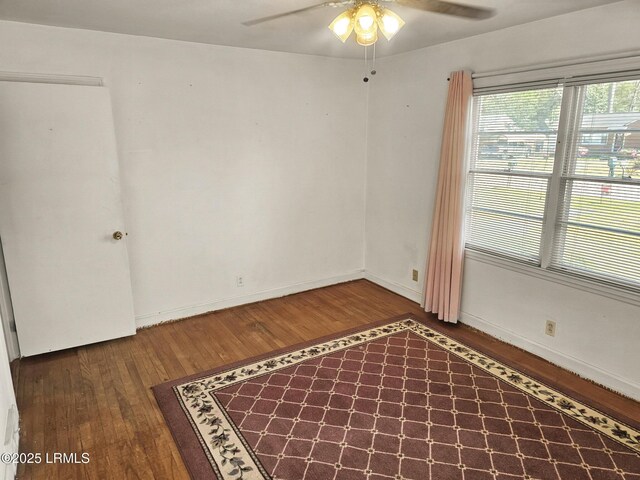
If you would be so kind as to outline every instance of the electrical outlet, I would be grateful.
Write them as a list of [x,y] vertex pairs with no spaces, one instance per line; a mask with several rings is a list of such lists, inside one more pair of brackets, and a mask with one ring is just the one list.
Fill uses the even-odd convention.
[[556,322],[551,320],[547,320],[545,326],[545,334],[550,336],[555,337],[556,331]]
[[237,275],[236,280],[237,287],[243,287],[244,285],[244,281],[242,276],[238,276]]
[[418,281],[418,274],[419,276],[418,270],[414,269],[412,271],[412,277],[413,281]]

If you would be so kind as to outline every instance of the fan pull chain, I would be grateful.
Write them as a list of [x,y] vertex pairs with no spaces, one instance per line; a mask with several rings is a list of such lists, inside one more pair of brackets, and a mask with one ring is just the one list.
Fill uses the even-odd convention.
[[372,59],[371,70],[369,70],[369,65],[368,61],[367,52],[368,47],[366,45],[364,48],[364,55],[365,75],[363,79],[365,83],[369,82],[369,75],[376,75],[377,71],[375,69],[376,49],[376,45],[374,42],[373,47],[373,52]]
[[372,65],[371,76],[376,75],[377,72],[375,68],[376,54],[376,43],[374,43],[373,46],[373,52]]
[[363,82],[367,83],[369,81],[369,77],[367,75],[368,68],[367,55],[367,46],[365,46],[364,49],[364,63],[365,75],[363,79]]

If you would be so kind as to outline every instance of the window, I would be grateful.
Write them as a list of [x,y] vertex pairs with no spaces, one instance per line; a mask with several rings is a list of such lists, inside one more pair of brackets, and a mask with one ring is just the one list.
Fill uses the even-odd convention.
[[467,237],[468,245],[479,249],[511,256],[535,264],[540,263],[540,249],[547,192],[553,171],[562,91],[559,87],[545,89],[480,96],[475,99],[474,130],[467,217]]
[[474,99],[471,162],[468,180],[466,213],[467,247],[511,258],[547,269],[576,275],[634,289],[640,289],[640,79],[615,82],[549,85],[477,94]]

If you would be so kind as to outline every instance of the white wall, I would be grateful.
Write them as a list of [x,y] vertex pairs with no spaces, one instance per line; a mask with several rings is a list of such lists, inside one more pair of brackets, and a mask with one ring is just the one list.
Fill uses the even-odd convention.
[[[0,453],[14,453],[18,451],[18,422],[16,403],[10,370],[7,349],[4,341],[0,341],[0,446]],[[14,478],[16,471],[15,465],[0,463],[0,480]],[[7,430],[7,426],[12,433],[9,436],[9,441],[5,443],[5,437]],[[0,332],[2,332],[2,319],[0,315]],[[11,410],[13,415],[8,415]]]
[[[371,93],[367,177],[366,252],[365,261],[367,276],[415,300],[422,299],[423,277],[417,284],[411,280],[411,268],[424,272],[434,201],[448,74],[464,68],[478,72],[639,49],[640,43],[637,27],[640,23],[640,9],[636,0],[618,3],[523,25],[380,60]],[[462,304],[463,320],[584,375],[636,398],[640,398],[640,358],[636,344],[640,336],[640,308],[576,289],[467,259]],[[548,318],[557,320],[557,334],[554,339],[543,334],[544,321]]]
[[[0,21],[0,71],[85,75],[103,77],[112,95],[123,186],[135,309],[138,326],[178,318],[230,305],[359,277],[363,269],[366,91],[361,80],[360,64],[347,60],[208,45]],[[244,278],[244,287],[236,287],[236,275]]]
[[[111,89],[123,180],[135,306],[139,326],[360,276],[365,263],[368,277],[417,301],[421,298],[423,278],[416,284],[410,279],[413,267],[423,273],[432,212],[448,72],[464,68],[483,71],[640,48],[637,32],[640,15],[636,0],[628,1],[532,23],[380,60],[376,77],[365,87],[361,81],[361,62],[206,45],[0,21],[0,70],[102,76]],[[640,373],[633,368],[639,359],[634,343],[640,336],[640,308],[474,261],[467,262],[463,303],[465,320],[619,390],[640,398]],[[558,321],[558,335],[553,339],[541,335],[545,317]],[[371,89],[368,117],[366,113],[366,87]],[[244,276],[245,287],[235,287],[237,275]]]

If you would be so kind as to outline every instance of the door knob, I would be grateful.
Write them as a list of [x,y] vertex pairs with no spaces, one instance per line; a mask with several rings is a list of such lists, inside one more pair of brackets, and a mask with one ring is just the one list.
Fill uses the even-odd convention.
[[115,231],[113,234],[113,238],[116,240],[121,240],[123,237],[123,233],[119,231]]

